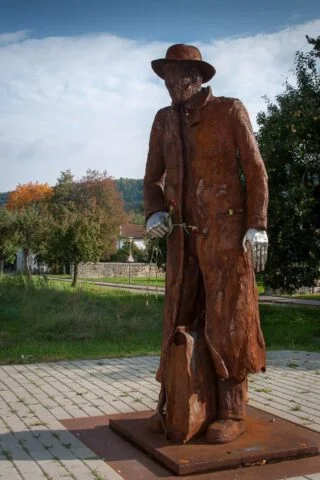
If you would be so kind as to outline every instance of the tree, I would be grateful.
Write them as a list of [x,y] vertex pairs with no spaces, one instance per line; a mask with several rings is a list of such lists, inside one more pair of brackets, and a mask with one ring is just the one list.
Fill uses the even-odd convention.
[[95,262],[102,258],[108,258],[115,251],[116,239],[119,235],[120,227],[125,217],[123,203],[117,190],[113,179],[105,172],[101,173],[94,170],[88,170],[85,176],[78,182],[74,181],[71,171],[62,172],[54,189],[50,207],[54,219],[49,244],[49,249],[47,253],[47,259],[50,264],[57,261],[63,263],[67,261],[73,263],[73,285],[77,284],[79,262]]
[[18,240],[16,230],[16,214],[3,207],[0,207],[0,274],[4,273],[3,272],[3,267],[5,261],[13,262],[18,246]]
[[116,181],[116,185],[124,201],[126,211],[131,211],[133,210],[142,213],[143,209],[143,179],[137,179],[121,178]]
[[131,223],[138,225],[145,225],[145,217],[143,213],[138,211],[129,211],[127,214],[128,218],[128,222]]
[[15,224],[16,226],[16,232],[18,239],[18,243],[23,252],[25,272],[30,279],[32,274],[30,266],[30,260],[31,254],[38,255],[44,257],[46,253],[50,231],[51,217],[47,209],[42,205],[31,205],[16,210]]
[[25,184],[17,186],[15,190],[9,193],[7,201],[7,208],[11,209],[20,209],[28,206],[31,204],[35,204],[49,200],[53,193],[52,188],[47,183],[43,184],[36,182],[30,182]]
[[73,277],[72,286],[77,285],[78,275],[78,267],[80,262],[94,262],[98,261],[104,248],[103,236],[101,234],[101,224],[97,215],[88,211],[84,213],[75,209],[73,210],[65,208],[64,214],[54,220],[51,230],[49,254],[48,252],[49,261],[60,261],[62,262],[66,260],[73,264]]
[[93,214],[96,214],[99,219],[100,225],[100,231],[104,244],[102,256],[107,259],[115,251],[116,245],[115,241],[119,235],[120,230],[120,226],[126,219],[126,215],[124,209],[123,202],[116,186],[114,179],[108,175],[106,171],[101,173],[95,170],[88,170],[85,175],[76,185],[75,202],[80,211],[89,211]]
[[18,242],[18,246],[22,249],[24,262],[25,273],[31,278],[31,274],[30,261],[31,255],[38,255],[39,257],[45,255],[45,247],[47,243],[47,237],[51,218],[47,206],[48,202],[52,196],[53,190],[47,183],[43,184],[36,182],[30,182],[25,184],[17,186],[15,190],[9,193],[6,206],[8,210],[15,211],[15,234]]
[[146,262],[146,258],[145,251],[137,246],[133,240],[131,243],[131,249],[130,246],[130,241],[131,240],[128,239],[124,240],[123,245],[110,257],[110,261],[115,262],[127,262],[130,254],[130,251],[135,262],[139,262],[143,263]]
[[70,169],[60,172],[60,175],[55,186],[53,187],[53,191],[51,199],[51,204],[61,204],[65,205],[70,202],[74,200],[73,198],[75,189],[75,180],[73,175]]
[[257,120],[259,125],[258,140],[262,154],[265,160],[269,178],[270,196],[269,219],[269,232],[270,246],[269,257],[264,277],[265,283],[274,289],[290,293],[303,286],[312,287],[319,275],[320,261],[320,220],[319,216],[320,206],[320,78],[318,66],[319,48],[319,38],[306,40],[315,47],[307,53],[297,52],[295,62],[296,86],[286,83],[284,92],[276,97],[276,103],[268,102],[266,113],[259,113]]

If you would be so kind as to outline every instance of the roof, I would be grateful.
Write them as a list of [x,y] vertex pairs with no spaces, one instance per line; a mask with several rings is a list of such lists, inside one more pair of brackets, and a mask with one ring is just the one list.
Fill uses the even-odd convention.
[[128,224],[123,224],[120,228],[120,236],[123,237],[131,237],[137,239],[141,239],[145,237],[146,233],[145,226],[131,223],[126,223]]

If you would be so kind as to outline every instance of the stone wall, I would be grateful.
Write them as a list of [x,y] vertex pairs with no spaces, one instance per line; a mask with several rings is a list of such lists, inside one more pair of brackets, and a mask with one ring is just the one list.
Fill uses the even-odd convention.
[[[97,263],[83,263],[79,264],[78,270],[78,274],[80,278],[90,278],[113,277],[128,277],[129,273],[129,263],[103,262]],[[165,277],[163,271],[159,271],[155,265],[150,266],[149,264],[133,262],[130,266],[130,273],[132,277],[149,277],[147,276],[156,277],[156,273],[159,278]]]

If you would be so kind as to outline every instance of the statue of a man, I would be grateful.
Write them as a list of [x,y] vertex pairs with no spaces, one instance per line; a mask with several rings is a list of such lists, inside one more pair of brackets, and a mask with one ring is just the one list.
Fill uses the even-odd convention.
[[[199,50],[193,46],[178,44],[167,49],[166,58],[152,61],[152,69],[164,80],[173,104],[157,112],[152,128],[144,184],[144,200],[148,234],[154,237],[167,236],[167,262],[162,351],[157,378],[163,384],[163,374],[173,333],[177,326],[191,324],[202,315],[204,336],[209,349],[216,374],[215,378],[218,404],[217,418],[208,427],[206,435],[208,443],[221,443],[231,441],[243,433],[248,374],[265,370],[265,345],[260,327],[257,292],[254,271],[263,271],[267,257],[268,239],[266,232],[268,195],[266,172],[246,109],[239,99],[213,96],[210,87],[201,87],[215,75],[215,67],[203,61]],[[172,227],[172,223],[193,226],[185,228]]]

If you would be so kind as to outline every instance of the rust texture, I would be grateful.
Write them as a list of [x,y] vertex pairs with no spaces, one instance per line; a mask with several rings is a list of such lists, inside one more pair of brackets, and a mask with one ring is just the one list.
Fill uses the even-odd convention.
[[202,332],[187,330],[183,327],[179,327],[176,335],[170,346],[170,352],[167,365],[164,386],[167,396],[171,401],[166,404],[165,427],[167,438],[180,443],[185,443],[195,436],[203,432],[216,416],[217,411],[215,386],[213,380],[213,369],[207,369],[211,362],[210,355]]
[[[232,469],[242,467],[258,465],[262,467],[270,462],[280,462],[315,455],[319,463],[320,443],[320,435],[297,425],[253,408],[248,408],[247,427],[246,433],[230,444],[216,445],[207,445],[203,437],[193,440],[186,445],[177,445],[164,439],[163,435],[150,433],[146,427],[150,412],[135,412],[110,416],[110,425],[112,429],[122,434],[162,463],[176,474],[181,475],[193,474],[208,471],[215,471]],[[259,474],[256,478],[260,478]]]
[[[265,370],[265,345],[260,326],[257,289],[250,251],[246,254],[242,247],[242,240],[247,228],[266,229],[268,196],[266,171],[255,138],[247,111],[239,99],[213,96],[210,87],[201,87],[201,83],[211,78],[215,72],[214,68],[202,60],[200,52],[192,46],[176,45],[169,48],[166,58],[152,61],[153,69],[165,82],[173,102],[171,106],[158,110],[152,127],[144,183],[144,202],[146,218],[158,211],[169,211],[174,204],[173,219],[174,224],[185,224],[197,226],[197,233],[188,234],[181,228],[174,228],[167,240],[167,256],[166,287],[161,358],[157,379],[162,383],[167,409],[180,408],[176,393],[172,397],[166,389],[166,377],[170,376],[172,346],[178,326],[193,326],[202,331],[211,357],[202,375],[206,380],[210,374],[219,403],[212,419],[234,418],[241,419],[246,396],[242,389],[240,397],[233,389],[237,382],[243,385],[248,374]],[[221,379],[232,381],[224,389],[225,401],[221,403]],[[191,393],[189,384],[189,397],[199,403],[195,388]],[[207,421],[202,407],[199,419],[200,424]],[[176,382],[190,382],[190,376],[186,379],[176,376]],[[237,405],[231,404],[237,397]],[[226,412],[226,402],[230,411]]]
[[[107,415],[102,416],[75,418],[60,421],[63,425],[97,455],[126,480],[153,480],[160,479],[173,480],[177,478],[175,474],[171,473],[162,463],[153,460],[149,454],[145,454],[135,443],[128,442],[123,436],[118,434],[109,428],[109,419]],[[292,460],[285,460],[273,463],[262,463],[239,468],[227,470],[182,476],[178,478],[185,480],[277,480],[281,478],[288,478],[312,474],[319,472],[320,456],[316,456]],[[290,449],[293,445],[291,439],[293,435],[295,443],[297,435],[301,436],[301,443],[310,445],[317,444],[319,453],[320,443],[320,435],[316,433],[270,415],[268,419],[272,425],[279,423],[278,428],[280,432],[286,431],[288,440],[287,448],[283,443],[282,448]],[[134,418],[147,421],[151,411],[122,415],[122,419],[117,416],[112,416],[114,422],[117,418],[126,423],[126,418],[132,422]],[[163,444],[163,436],[150,434],[146,441],[153,446],[155,441]],[[249,409],[249,416],[256,416],[262,413],[254,409]],[[203,448],[211,448],[212,452],[217,448],[216,444],[209,446],[204,443]],[[141,434],[146,435],[146,429],[142,428]],[[225,450],[230,452],[230,445],[226,445]],[[236,445],[231,444],[232,448],[236,450]],[[189,460],[180,456],[178,459]],[[211,458],[215,457],[214,453],[211,453]],[[274,430],[275,436],[277,436],[277,430]],[[268,418],[263,416],[263,420]]]

